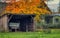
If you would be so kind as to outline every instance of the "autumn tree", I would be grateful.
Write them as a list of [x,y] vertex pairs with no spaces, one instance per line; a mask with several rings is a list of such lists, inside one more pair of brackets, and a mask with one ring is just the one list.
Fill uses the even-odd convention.
[[51,13],[48,9],[44,2],[45,1],[39,0],[17,0],[19,1],[14,0],[10,0],[9,4],[8,2],[5,10],[5,13],[14,14],[35,14],[36,15],[35,19],[39,20],[40,15],[43,14],[50,14]]

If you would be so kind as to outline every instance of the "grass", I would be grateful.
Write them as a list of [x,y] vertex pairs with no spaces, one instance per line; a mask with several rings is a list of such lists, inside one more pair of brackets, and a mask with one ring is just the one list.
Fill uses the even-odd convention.
[[46,34],[48,33],[40,32],[13,32],[3,33],[5,32],[1,33],[0,34],[0,38],[60,38],[60,30],[50,30],[53,32]]

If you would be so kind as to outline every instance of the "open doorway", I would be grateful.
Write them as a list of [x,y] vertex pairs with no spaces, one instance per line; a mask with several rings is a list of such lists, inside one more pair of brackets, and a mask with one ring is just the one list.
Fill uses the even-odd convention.
[[[31,16],[33,15],[13,15],[9,22],[9,30],[13,32],[18,31],[26,32],[27,31],[33,31],[33,27],[34,29],[33,24],[33,20]],[[11,14],[9,17],[10,19]]]

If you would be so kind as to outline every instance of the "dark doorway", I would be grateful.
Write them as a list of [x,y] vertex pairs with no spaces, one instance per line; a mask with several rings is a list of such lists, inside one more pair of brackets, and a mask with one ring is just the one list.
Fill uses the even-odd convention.
[[45,19],[45,21],[47,24],[52,23],[52,16],[46,16]]
[[[33,29],[33,21],[32,17],[34,17],[34,15],[13,15],[9,22],[9,24],[12,23],[20,23],[18,28],[16,27],[18,30],[19,31],[27,32],[25,31],[27,30],[28,31],[32,31]],[[13,28],[9,26],[9,29],[13,31],[17,30],[15,28],[11,29]],[[9,15],[9,19],[10,17],[12,15]]]

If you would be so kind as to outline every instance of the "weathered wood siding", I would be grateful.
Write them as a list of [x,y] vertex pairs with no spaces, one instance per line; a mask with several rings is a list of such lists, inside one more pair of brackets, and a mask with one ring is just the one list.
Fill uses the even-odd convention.
[[1,26],[0,31],[8,31],[8,18],[6,14],[5,16],[1,17],[0,20],[0,28]]

